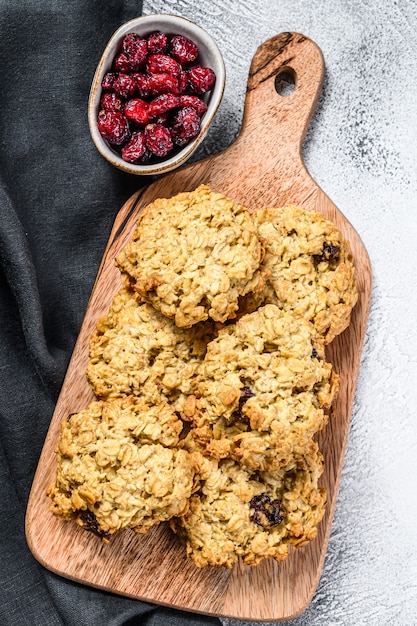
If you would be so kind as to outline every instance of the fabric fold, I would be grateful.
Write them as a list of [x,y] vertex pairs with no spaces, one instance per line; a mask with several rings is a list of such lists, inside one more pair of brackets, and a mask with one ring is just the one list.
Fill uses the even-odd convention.
[[37,288],[37,278],[29,247],[21,223],[3,186],[0,186],[0,258],[3,271],[10,288],[15,298],[21,319],[22,329],[28,349],[37,370],[46,387],[57,393],[64,375],[67,361],[67,355],[56,348],[54,357],[51,353],[46,342],[42,313],[42,309]]
[[125,624],[189,624],[210,623],[193,616],[109,593],[67,580],[44,568],[31,553],[25,537],[25,511],[32,481],[69,360],[79,332],[109,235],[117,213],[124,203],[145,182],[113,167],[99,155],[90,137],[87,118],[87,104],[91,82],[102,52],[111,35],[124,23],[142,14],[142,2],[135,0],[113,0],[106,2],[83,0],[61,3],[33,0],[17,3],[13,0],[0,0],[0,83],[2,87],[0,126],[0,391],[2,402],[0,409],[0,564],[0,622],[2,626],[119,626]]

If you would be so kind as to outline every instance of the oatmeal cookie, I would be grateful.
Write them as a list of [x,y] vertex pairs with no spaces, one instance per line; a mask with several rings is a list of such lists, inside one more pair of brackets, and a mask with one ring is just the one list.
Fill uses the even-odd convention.
[[317,330],[325,339],[325,344],[329,343],[349,325],[351,312],[357,300],[358,296],[354,272],[354,266],[349,244],[336,225],[317,212],[304,210],[292,205],[279,208],[261,209],[254,212],[253,216],[258,225],[259,236],[265,241],[266,249],[263,265],[270,273],[264,291],[253,298],[249,297],[243,306],[255,307],[262,303],[273,303],[287,311],[292,311],[303,316],[314,324]]
[[146,403],[140,398],[127,397],[104,401],[94,401],[85,409],[68,417],[61,425],[57,451],[58,466],[55,483],[50,486],[47,493],[52,500],[51,511],[57,516],[66,520],[73,519],[81,526],[93,531],[106,540],[120,528],[132,528],[137,532],[146,533],[152,526],[175,516],[182,516],[188,509],[189,499],[196,487],[199,456],[177,447],[183,426],[182,422],[166,402],[153,406]]
[[198,388],[200,406],[204,416],[189,435],[201,441],[207,440],[207,450],[216,457],[229,456],[255,469],[277,468],[286,462],[292,453],[292,448],[321,429],[327,421],[326,409],[330,407],[338,388],[338,378],[325,358],[323,340],[316,332],[312,324],[302,317],[286,312],[274,305],[268,304],[249,314],[219,331],[219,336],[208,344],[206,355],[202,364],[202,379]]
[[153,402],[165,399],[176,409],[186,412],[192,401],[189,396],[193,393],[199,366],[205,354],[208,341],[215,337],[213,325],[209,321],[196,325],[189,329],[177,328],[172,320],[164,316],[147,303],[139,301],[135,292],[123,288],[113,299],[108,314],[97,321],[96,328],[90,339],[89,361],[87,367],[87,377],[96,396],[102,399],[127,395],[141,396]]
[[189,511],[181,518],[172,518],[170,526],[186,546],[187,553],[198,566],[217,565],[232,567],[240,557],[245,564],[256,565],[266,558],[282,561],[287,557],[289,544],[299,547],[311,541],[317,535],[317,526],[324,514],[326,498],[325,490],[317,484],[323,470],[323,460],[316,444],[311,441],[302,454],[296,455],[288,465],[275,472],[255,472],[241,466],[229,459],[220,461],[207,457],[201,476],[201,489],[192,496]]
[[264,251],[263,246],[257,235],[257,228],[248,210],[220,193],[214,193],[207,185],[202,185],[192,192],[183,192],[169,199],[159,198],[146,207],[141,213],[132,239],[117,256],[116,262],[121,271],[125,283],[130,283],[142,297],[165,315],[174,319],[177,326],[187,327],[209,318],[221,322],[233,317],[238,307],[239,296],[262,289],[266,279],[265,270],[259,270]]

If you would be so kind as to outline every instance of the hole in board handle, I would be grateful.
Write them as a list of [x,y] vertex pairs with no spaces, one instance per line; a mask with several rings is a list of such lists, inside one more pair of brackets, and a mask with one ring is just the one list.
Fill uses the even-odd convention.
[[296,83],[296,79],[295,72],[290,68],[286,68],[276,75],[275,79],[274,84],[276,92],[280,95],[285,97],[292,95],[295,90]]

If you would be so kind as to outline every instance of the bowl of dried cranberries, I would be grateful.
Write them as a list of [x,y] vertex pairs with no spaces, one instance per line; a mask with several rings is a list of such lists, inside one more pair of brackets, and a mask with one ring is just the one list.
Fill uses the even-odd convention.
[[113,34],[102,55],[93,78],[88,105],[88,122],[94,144],[103,157],[120,169],[136,175],[151,175],[165,173],[182,165],[194,152],[205,136],[222,100],[225,83],[225,68],[222,54],[212,37],[201,27],[185,18],[167,14],[141,16],[124,24]]

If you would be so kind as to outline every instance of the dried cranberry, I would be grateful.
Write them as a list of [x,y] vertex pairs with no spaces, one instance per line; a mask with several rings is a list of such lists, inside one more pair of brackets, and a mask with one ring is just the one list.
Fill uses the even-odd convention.
[[104,75],[101,86],[103,91],[100,101],[100,112],[98,116],[98,128],[103,137],[114,146],[118,146],[123,158],[130,162],[146,163],[153,159],[163,157],[170,153],[174,146],[182,147],[198,135],[201,130],[200,118],[207,110],[207,104],[199,96],[212,88],[215,83],[215,73],[209,68],[197,63],[199,48],[192,40],[182,35],[167,35],[159,31],[153,31],[146,39],[133,31],[123,36],[121,48],[113,60],[112,70]]
[[156,31],[148,36],[147,43],[148,41],[148,50],[149,54],[153,54],[162,53],[166,52],[168,45],[168,39],[166,35],[159,31]]
[[131,73],[132,77],[134,78],[136,82],[138,95],[143,98],[149,96],[151,92],[149,86],[149,78],[147,74],[141,73]]
[[207,105],[202,99],[197,96],[189,95],[181,95],[179,99],[179,105],[182,107],[190,107],[194,108],[197,113],[200,117],[207,111]]
[[117,73],[113,72],[107,72],[104,76],[102,80],[101,85],[102,89],[106,91],[111,91],[113,88],[114,83],[117,77]]
[[98,129],[100,133],[110,144],[118,146],[124,143],[124,142],[130,135],[130,130],[128,120],[121,112],[112,110],[101,110],[98,115]]
[[138,162],[145,153],[146,149],[145,138],[144,132],[139,131],[132,134],[129,140],[123,147],[121,153],[122,158],[126,161],[133,163]]
[[153,155],[160,157],[165,157],[171,152],[173,145],[169,129],[160,124],[148,124],[145,129],[145,136],[146,146]]
[[163,113],[152,119],[152,123],[154,123],[161,124],[165,126],[169,125],[170,120],[171,118],[170,113],[172,112],[168,111],[164,113]]
[[135,93],[137,89],[137,82],[134,77],[129,74],[120,73],[117,77],[113,84],[113,88],[116,94],[125,99],[131,98]]
[[159,116],[168,111],[179,107],[180,99],[179,97],[173,94],[162,94],[156,97],[149,105],[149,117],[153,118]]
[[122,50],[127,56],[131,56],[135,54],[137,50],[139,42],[143,40],[141,36],[133,32],[125,34],[122,40]]
[[129,33],[124,36],[122,43],[122,48],[123,52],[129,60],[131,70],[134,71],[139,69],[146,61],[148,53],[148,45],[146,40],[135,33]]
[[188,75],[186,71],[181,71],[179,76],[178,79],[178,94],[182,94],[186,93],[188,86]]
[[100,109],[123,111],[123,102],[115,93],[111,92],[105,92],[102,96],[100,102]]
[[144,153],[142,157],[139,159],[139,163],[143,164],[147,164],[151,161],[153,156],[151,152],[146,148]]
[[115,57],[113,65],[114,65],[114,69],[118,72],[125,73],[127,73],[131,71],[131,65],[129,59],[123,52]]
[[198,54],[198,47],[194,42],[187,38],[181,35],[177,35],[172,38],[170,46],[170,51],[173,58],[177,60],[181,64],[185,64],[193,62],[197,58]]
[[158,74],[148,74],[148,85],[150,93],[155,96],[164,93],[169,93],[178,94],[178,79],[171,74],[165,73]]
[[249,506],[252,512],[250,516],[250,520],[264,528],[270,528],[280,524],[284,519],[286,512],[281,501],[277,499],[271,500],[270,496],[264,493],[253,497],[250,501]]
[[145,126],[149,121],[149,104],[141,98],[135,98],[128,101],[125,106],[124,112],[126,117],[133,122],[139,125]]
[[196,65],[191,67],[187,70],[189,86],[193,93],[198,94],[202,94],[212,89],[215,83],[216,77],[214,72],[211,68],[205,67],[201,65]]
[[172,138],[176,145],[183,146],[198,135],[201,129],[200,118],[195,110],[191,107],[184,107],[177,112],[174,117],[171,130]]
[[167,55],[161,54],[153,54],[148,58],[147,69],[149,74],[170,74],[178,78],[181,71],[181,67],[176,60]]

